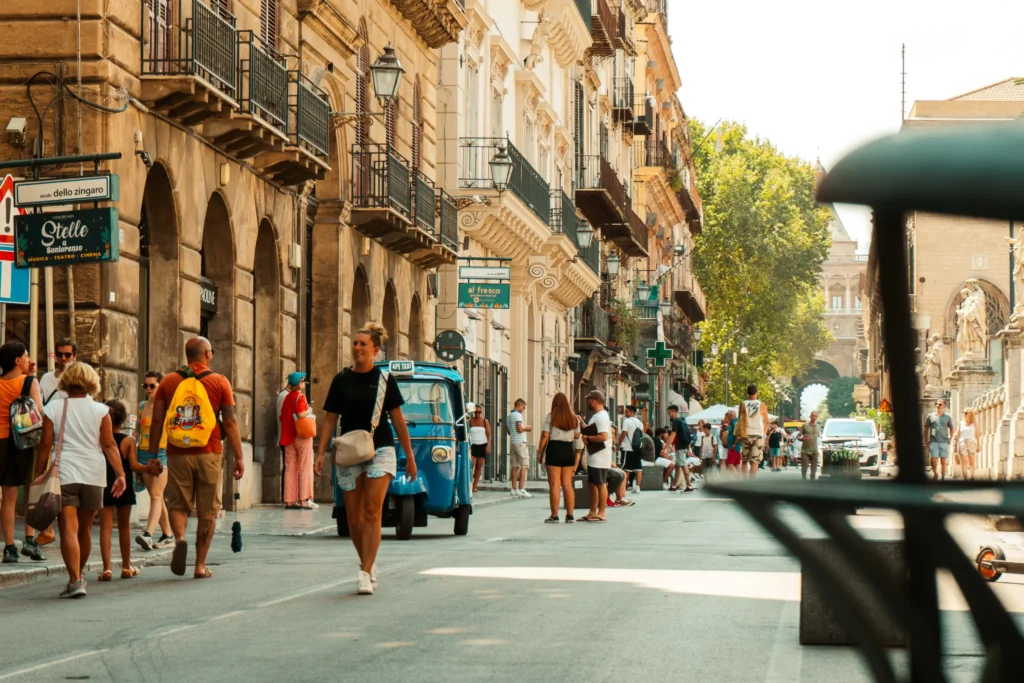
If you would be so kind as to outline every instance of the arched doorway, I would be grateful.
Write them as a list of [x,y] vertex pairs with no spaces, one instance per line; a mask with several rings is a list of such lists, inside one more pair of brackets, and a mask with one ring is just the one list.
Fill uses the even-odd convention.
[[383,359],[394,360],[399,357],[399,336],[398,307],[395,289],[392,282],[388,281],[385,287],[382,314],[382,322],[390,339],[382,350]]
[[817,359],[813,366],[801,376],[793,380],[793,384],[799,404],[801,418],[806,419],[812,410],[818,410],[819,404],[826,398],[828,389],[832,382],[840,377],[838,370],[831,364]]
[[424,347],[421,306],[419,297],[417,293],[413,297],[410,307],[410,311],[408,327],[409,347],[409,357],[414,360],[423,360]]
[[157,162],[148,173],[143,196],[139,228],[140,235],[139,290],[138,373],[141,378],[149,369],[166,373],[179,365],[181,337],[178,319],[179,288],[178,283],[178,227],[170,179],[163,165]]
[[349,333],[350,341],[356,331],[370,321],[370,297],[368,281],[364,270],[360,265],[357,269],[354,277],[350,310],[350,328]]
[[277,442],[277,430],[276,397],[283,385],[280,375],[280,283],[276,235],[268,219],[260,222],[257,236],[253,266],[254,293],[253,310],[253,452],[254,462],[263,463],[263,502],[281,502],[283,465]]
[[215,352],[211,366],[214,371],[225,376],[233,383],[234,329],[233,319],[234,309],[234,245],[228,209],[221,195],[217,191],[211,195],[204,222],[201,256],[201,278],[202,297],[200,334],[209,340]]

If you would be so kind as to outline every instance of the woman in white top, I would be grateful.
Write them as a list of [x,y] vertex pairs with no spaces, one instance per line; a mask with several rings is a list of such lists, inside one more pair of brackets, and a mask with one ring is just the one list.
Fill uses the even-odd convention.
[[578,457],[573,443],[581,434],[579,418],[574,413],[565,394],[560,392],[554,396],[550,413],[545,420],[538,447],[538,460],[546,465],[549,488],[549,498],[551,514],[545,523],[559,523],[558,513],[560,501],[559,491],[564,492],[566,514],[565,523],[573,523],[575,499],[573,485],[573,475],[578,465]]
[[[39,448],[40,455],[49,454],[59,440],[57,451],[62,498],[62,509],[58,519],[61,551],[70,581],[60,594],[60,598],[78,598],[86,596],[86,583],[81,570],[88,561],[91,550],[91,530],[97,511],[103,507],[103,492],[107,485],[106,462],[110,463],[117,477],[111,488],[111,494],[118,498],[126,489],[125,473],[114,436],[108,407],[92,399],[100,390],[99,376],[92,367],[82,362],[69,364],[60,377],[59,390],[67,392],[68,398],[52,401],[44,407],[43,435]],[[42,464],[48,462],[49,457],[39,459]]]
[[489,422],[483,415],[483,411],[481,405],[475,405],[472,417],[469,422],[470,449],[474,468],[472,492],[477,492],[486,459],[490,454],[491,448],[490,440],[491,430]]
[[978,449],[977,432],[974,417],[974,411],[970,409],[965,409],[963,418],[954,437],[954,441],[957,446],[957,452],[961,461],[961,471],[964,478],[973,480],[975,475],[975,459]]

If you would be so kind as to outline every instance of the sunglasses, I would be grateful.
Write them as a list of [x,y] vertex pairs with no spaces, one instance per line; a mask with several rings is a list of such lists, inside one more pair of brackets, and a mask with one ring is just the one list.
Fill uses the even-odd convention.
[[158,388],[158,384],[154,384],[144,383],[143,387],[148,390],[150,389],[154,390]]
[[63,359],[70,359],[76,355],[72,352],[55,352],[55,357]]

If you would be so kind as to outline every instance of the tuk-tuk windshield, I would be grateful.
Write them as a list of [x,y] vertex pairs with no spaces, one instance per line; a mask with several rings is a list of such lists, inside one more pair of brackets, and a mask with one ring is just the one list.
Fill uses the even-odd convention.
[[405,401],[402,411],[407,421],[422,424],[453,424],[454,420],[450,388],[447,383],[439,381],[407,379],[398,379],[398,385]]

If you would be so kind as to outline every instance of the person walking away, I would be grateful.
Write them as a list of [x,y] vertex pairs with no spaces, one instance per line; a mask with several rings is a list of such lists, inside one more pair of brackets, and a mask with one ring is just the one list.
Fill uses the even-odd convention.
[[477,492],[486,460],[491,452],[491,428],[489,422],[483,415],[482,405],[475,405],[472,417],[469,424],[471,454],[473,465],[473,479],[472,492]]
[[222,506],[223,439],[225,435],[234,458],[233,475],[237,481],[244,475],[245,466],[232,388],[227,378],[210,370],[214,350],[207,338],[196,336],[187,340],[185,348],[187,366],[163,378],[154,396],[153,424],[149,446],[151,456],[157,454],[165,429],[167,434],[168,485],[164,495],[175,540],[171,563],[172,573],[181,577],[186,571],[188,548],[185,533],[188,516],[194,509],[198,518],[195,551],[194,578],[203,579],[213,576],[206,563],[215,528],[217,514]]
[[302,416],[309,411],[309,405],[303,392],[306,374],[302,372],[293,372],[288,375],[288,392],[278,416],[281,429],[281,436],[279,444],[284,450],[284,485],[283,496],[285,509],[300,510],[311,510],[309,503],[313,496],[312,462],[313,458],[313,437],[300,437],[296,432],[295,422],[297,416]]
[[965,409],[963,419],[957,430],[954,440],[957,446],[957,451],[961,458],[963,479],[975,480],[975,460],[978,449],[977,432],[975,424],[974,413],[973,409]]
[[756,385],[750,384],[747,388],[747,400],[742,403],[739,410],[746,415],[746,430],[740,432],[740,438],[739,443],[741,459],[740,472],[753,478],[763,457],[763,452],[765,432],[770,421],[766,405],[758,400],[758,393]]
[[[11,404],[21,396],[28,395],[40,410],[43,405],[40,388],[34,376],[28,374],[31,360],[24,344],[13,340],[0,347],[0,446],[0,524],[4,541],[2,563],[15,563],[19,561],[18,551],[15,545],[15,528],[16,508],[19,486],[25,486],[27,499],[29,485],[33,479],[34,463],[34,449],[18,449],[11,434],[11,423],[9,419]],[[25,533],[21,554],[35,561],[45,561],[33,529],[26,524]]]
[[553,398],[551,410],[545,419],[538,447],[538,458],[546,467],[549,489],[549,499],[551,515],[544,522],[549,523],[559,523],[558,513],[560,501],[560,491],[564,494],[566,514],[565,523],[573,523],[575,496],[573,486],[573,475],[576,464],[576,457],[573,444],[581,435],[581,428],[579,420],[573,412],[567,396],[559,391]]
[[[116,515],[122,564],[121,579],[133,578],[140,573],[140,569],[131,565],[131,537],[130,533],[132,508],[136,503],[136,491],[129,485],[120,496],[113,495],[113,487],[117,479],[117,472],[110,464],[106,462],[106,477],[107,485],[103,493],[103,507],[100,511],[100,545],[103,567],[98,580],[104,582],[111,580],[112,532]],[[145,467],[138,462],[136,443],[134,437],[121,431],[127,419],[127,409],[118,399],[105,402],[108,409],[114,440],[120,456],[122,472],[145,472],[158,475],[162,470],[160,461],[152,458]]]
[[642,480],[642,442],[644,425],[636,416],[637,408],[629,404],[625,409],[625,417],[622,422],[622,427],[618,436],[617,448],[621,453],[621,467],[632,481],[632,491],[638,494]]
[[[150,462],[159,462],[160,467],[156,475],[145,469],[141,475],[144,487],[149,492],[150,504],[146,529],[134,538],[143,550],[162,549],[172,547],[175,540],[172,534],[167,510],[164,499],[164,492],[168,482],[166,444],[166,432],[161,436],[162,441],[156,455],[152,456],[149,451],[149,441],[152,428],[154,403],[153,398],[164,375],[158,371],[150,370],[144,377],[143,386],[147,399],[139,404],[137,448],[137,458],[140,465],[148,466]],[[159,523],[161,531],[161,537],[155,542],[152,535]]]
[[[354,334],[352,345],[353,366],[337,374],[331,384],[324,406],[325,413],[318,428],[320,435],[314,469],[317,475],[323,476],[326,450],[340,418],[342,435],[359,430],[371,431],[373,435],[374,457],[367,461],[350,467],[336,466],[337,484],[342,491],[351,540],[356,549],[360,562],[357,578],[357,594],[372,595],[377,585],[377,556],[381,541],[383,504],[391,481],[396,476],[398,461],[392,427],[405,456],[405,478],[413,482],[419,474],[402,408],[404,400],[395,378],[373,364],[388,338],[387,331],[379,323],[370,322]],[[380,421],[374,430],[372,423],[377,404],[381,404]]]
[[694,492],[687,462],[692,438],[684,419],[679,414],[679,408],[675,405],[670,405],[667,410],[671,426],[673,456],[676,467],[674,480],[668,491],[679,491],[680,478],[684,480],[685,484],[684,493]]
[[520,398],[515,401],[513,410],[509,414],[506,420],[506,425],[510,438],[511,495],[527,498],[533,497],[525,489],[530,460],[527,439],[527,434],[532,431],[532,427],[525,424],[523,413],[527,406],[526,402]]
[[731,410],[726,413],[726,419],[723,425],[727,436],[726,441],[727,452],[726,463],[727,471],[734,472],[738,472],[741,464],[741,458],[736,430],[740,422],[740,416],[734,411]]
[[946,405],[944,400],[940,399],[936,404],[936,411],[929,414],[925,421],[924,432],[924,442],[926,450],[930,456],[930,462],[934,480],[945,479],[948,461],[950,440],[954,430],[954,425],[951,417],[945,413]]
[[771,460],[771,472],[780,472],[782,469],[782,455],[781,457],[783,438],[783,432],[781,428],[776,425],[772,425],[769,432],[768,444],[769,448],[769,453]]
[[819,427],[817,423],[819,415],[817,411],[812,411],[807,422],[803,424],[795,438],[801,443],[800,457],[802,478],[806,480],[809,466],[812,480],[817,479],[819,453],[818,449]]
[[597,433],[581,435],[585,444],[596,444],[587,448],[588,484],[590,491],[590,510],[580,521],[595,522],[606,522],[606,510],[608,495],[608,472],[611,468],[613,459],[611,434],[612,426],[610,417],[604,406],[605,398],[603,393],[594,389],[586,397],[587,406],[592,416],[587,426],[595,428]]
[[108,406],[93,400],[100,390],[99,376],[92,367],[82,362],[75,362],[66,367],[59,381],[59,389],[67,393],[67,398],[52,401],[43,408],[43,433],[39,448],[40,455],[39,474],[45,471],[51,452],[59,461],[58,467],[61,487],[62,507],[58,520],[61,554],[67,571],[68,581],[59,598],[80,598],[86,596],[86,582],[83,572],[92,550],[92,528],[97,511],[104,507],[104,490],[107,484],[106,466],[113,470],[114,478],[110,488],[111,495],[115,500],[126,492],[127,484]]

